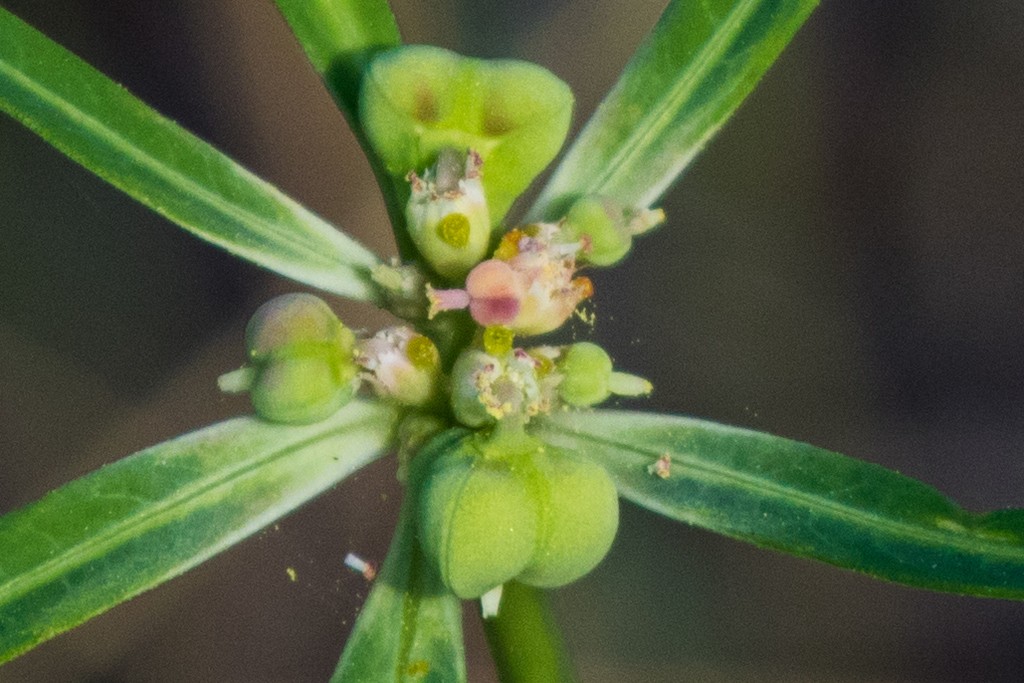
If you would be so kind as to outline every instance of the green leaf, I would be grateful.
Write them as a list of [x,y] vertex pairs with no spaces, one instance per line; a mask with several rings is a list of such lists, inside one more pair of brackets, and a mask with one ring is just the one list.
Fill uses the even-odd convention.
[[587,195],[605,195],[631,207],[646,208],[659,198],[745,98],[817,4],[818,0],[672,0],[654,29],[635,54],[618,81],[582,131],[531,210],[531,219],[559,219],[574,199]]
[[358,116],[359,94],[366,65],[378,51],[399,45],[401,41],[398,27],[386,0],[275,0],[278,8],[290,26],[314,68],[324,81],[345,116],[350,127],[367,157],[381,190],[401,255],[406,260],[412,259],[416,252],[406,233],[404,211],[406,197],[401,194],[402,187],[392,180],[368,140]]
[[[407,490],[400,515],[399,525],[383,568],[360,614],[332,680],[336,683],[416,682],[457,683],[466,679],[462,634],[460,601],[443,586],[436,572],[421,551],[417,537],[417,506],[413,492]],[[439,439],[451,438],[450,434]]]
[[385,452],[390,444],[396,413],[382,404],[354,401],[326,421],[303,427],[276,425],[247,417],[223,422],[136,453],[55,490],[35,503],[0,518],[0,663],[116,605],[183,572],[251,534],[330,487]]
[[360,85],[365,65],[376,52],[402,43],[398,27],[386,0],[276,0],[276,4],[302,46],[314,68],[321,76],[336,99],[346,111],[350,124],[358,125],[357,112]]
[[252,262],[299,281],[337,294],[363,300],[377,300],[377,292],[369,271],[379,260],[368,250],[199,139],[157,113],[116,84],[8,12],[0,8],[0,109],[23,123],[69,157],[190,232]]
[[[589,413],[567,413],[545,420],[535,432],[544,441],[574,450],[608,468],[622,496],[657,513],[765,547],[820,560],[891,581],[942,591],[989,597],[1024,599],[1024,510],[1005,510],[984,515],[969,514],[931,487],[881,467],[809,445],[766,434],[682,417],[602,410]],[[658,477],[654,467],[663,454],[671,458],[666,478]]]

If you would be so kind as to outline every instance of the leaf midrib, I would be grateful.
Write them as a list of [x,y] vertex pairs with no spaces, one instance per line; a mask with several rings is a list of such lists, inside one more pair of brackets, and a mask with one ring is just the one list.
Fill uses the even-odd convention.
[[[691,456],[673,452],[671,458],[686,470],[688,478],[710,482],[736,482],[741,490],[754,491],[777,500],[801,502],[811,511],[819,511],[852,525],[884,530],[894,537],[909,538],[925,545],[953,548],[966,554],[979,554],[1024,563],[1024,549],[1017,546],[1008,546],[978,535],[969,536],[900,521],[892,518],[783,486],[771,480],[762,479],[724,467],[717,466]],[[555,430],[571,437],[627,452],[632,452],[649,462],[656,460],[662,453],[656,450],[625,443],[611,438],[557,428]],[[672,509],[659,504],[658,507],[675,514]],[[965,527],[969,534],[973,530]]]
[[[79,121],[82,127],[107,144],[112,151],[123,154],[142,167],[173,185],[177,185],[215,211],[238,223],[258,226],[268,234],[300,251],[309,262],[319,262],[329,269],[340,267],[352,269],[354,265],[373,266],[377,259],[357,243],[345,239],[346,247],[356,253],[340,252],[325,238],[322,246],[331,248],[332,253],[353,258],[350,264],[325,257],[322,251],[303,242],[294,240],[289,228],[250,211],[210,190],[187,175],[148,153],[120,134],[106,126],[99,120],[29,75],[6,59],[0,59],[0,70],[30,98],[36,97],[69,119]],[[293,217],[298,218],[297,212],[303,214],[303,222],[321,232],[335,229],[309,212],[280,195],[275,198],[289,210]],[[235,164],[231,172],[248,176],[249,181],[265,185],[265,183]],[[195,226],[190,228],[213,236],[217,234]],[[80,154],[63,145],[69,155],[80,158]],[[155,207],[161,213],[167,215],[167,206]],[[107,178],[113,181],[115,175],[111,174]]]
[[[635,158],[647,152],[653,143],[673,121],[681,105],[696,89],[706,74],[719,62],[718,57],[725,52],[749,15],[753,13],[760,0],[740,0],[728,14],[725,19],[693,58],[679,67],[687,73],[687,78],[677,80],[673,86],[641,120],[632,127],[633,133],[620,141],[615,155],[603,166],[604,170],[598,175],[592,185],[593,193],[600,194],[604,187],[617,175],[622,167],[634,162]],[[630,73],[625,79],[630,80],[634,73]],[[648,126],[643,122],[651,122]]]
[[165,521],[176,516],[175,509],[185,501],[201,499],[222,487],[232,484],[249,474],[314,443],[348,432],[354,436],[373,433],[373,422],[379,422],[379,415],[371,413],[366,416],[309,436],[272,452],[256,460],[247,460],[217,476],[202,478],[180,489],[159,503],[149,505],[144,513],[134,512],[125,520],[106,528],[102,534],[90,537],[84,542],[77,543],[70,549],[27,572],[23,572],[0,586],[0,604],[6,604],[51,581],[55,578],[75,568],[83,566],[146,531],[163,526]]

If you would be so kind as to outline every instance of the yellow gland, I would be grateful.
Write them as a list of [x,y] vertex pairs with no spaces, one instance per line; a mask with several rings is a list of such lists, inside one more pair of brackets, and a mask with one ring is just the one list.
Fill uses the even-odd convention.
[[482,341],[485,352],[493,356],[500,356],[509,353],[512,349],[514,338],[514,333],[506,327],[500,326],[488,326],[484,331]]
[[439,353],[433,342],[427,337],[423,335],[416,335],[409,340],[406,347],[406,356],[415,368],[422,370],[434,370],[439,366],[440,360]]
[[499,243],[498,247],[495,249],[493,257],[500,260],[507,261],[513,258],[519,254],[519,241],[525,234],[523,230],[519,228],[513,228],[504,235]]
[[452,247],[459,249],[465,248],[469,242],[471,228],[470,219],[465,214],[456,212],[447,215],[440,220],[436,227],[436,232],[438,236],[443,242]]

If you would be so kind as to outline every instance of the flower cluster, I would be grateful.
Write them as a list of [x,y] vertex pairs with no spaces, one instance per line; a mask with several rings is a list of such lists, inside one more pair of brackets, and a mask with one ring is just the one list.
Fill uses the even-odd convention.
[[[534,439],[528,423],[555,410],[591,407],[615,395],[640,396],[652,391],[649,381],[616,370],[604,349],[586,341],[562,346],[521,344],[521,339],[558,330],[595,291],[581,268],[613,265],[627,255],[634,237],[663,221],[661,210],[625,207],[607,197],[587,196],[574,200],[561,219],[503,228],[502,219],[516,197],[555,154],[568,127],[571,93],[549,73],[524,64],[488,64],[431,48],[410,47],[383,54],[371,64],[359,111],[370,141],[404,199],[405,229],[414,252],[410,261],[377,266],[372,275],[391,311],[409,322],[370,334],[355,334],[340,323],[324,302],[309,295],[285,295],[261,307],[248,327],[249,364],[221,378],[225,391],[249,391],[257,415],[269,420],[294,423],[319,421],[363,390],[403,408],[405,417],[398,429],[399,477],[408,482],[417,510],[419,544],[448,588],[462,598],[476,598],[512,579],[544,587],[560,586],[585,574],[607,554],[618,524],[618,504],[614,485],[603,467]],[[482,80],[507,79],[501,91],[518,93],[513,99],[469,86]],[[476,332],[452,312],[465,310]],[[454,345],[443,330],[462,329]]]
[[601,348],[586,341],[566,346],[513,347],[514,334],[506,327],[491,327],[481,330],[479,346],[463,350],[447,375],[442,370],[437,346],[428,337],[405,325],[390,327],[360,339],[337,319],[325,302],[309,294],[287,294],[271,300],[255,313],[247,329],[249,365],[220,377],[220,387],[227,392],[249,391],[256,414],[270,421],[301,424],[319,421],[349,401],[362,384],[380,398],[411,408],[437,412],[449,411],[461,425],[477,428],[500,423],[525,425],[532,417],[550,412],[556,405],[591,406],[614,394],[635,396],[649,393],[652,385],[644,379],[613,370],[611,359]]

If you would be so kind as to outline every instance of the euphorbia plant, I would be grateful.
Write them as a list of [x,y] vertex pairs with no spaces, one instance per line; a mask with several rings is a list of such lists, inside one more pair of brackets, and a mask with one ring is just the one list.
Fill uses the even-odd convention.
[[358,339],[322,303],[306,294],[272,302],[255,314],[247,339],[248,363],[221,380],[225,390],[250,392],[256,415],[210,427],[150,449],[77,481],[0,521],[0,642],[6,658],[178,573],[274,519],[373,459],[397,450],[408,494],[391,552],[338,668],[343,680],[422,678],[457,680],[462,675],[458,598],[495,598],[497,614],[487,620],[502,673],[530,681],[563,665],[539,648],[510,659],[507,646],[537,624],[513,618],[538,597],[532,586],[555,587],[580,576],[600,560],[616,528],[613,490],[657,512],[756,543],[906,583],[956,592],[1019,598],[1024,557],[1018,511],[970,516],[927,487],[890,472],[788,440],[683,418],[589,409],[612,393],[644,394],[644,380],[616,371],[599,346],[531,338],[558,329],[594,292],[584,268],[609,266],[628,253],[631,238],[660,222],[656,201],[697,150],[729,115],[810,11],[811,2],[674,3],[531,208],[508,219],[511,203],[559,149],[572,99],[555,76],[520,62],[480,62],[429,47],[397,47],[398,33],[384,4],[335,2],[327,8],[282,1],[277,3],[365,145],[381,182],[401,254],[397,263],[378,258],[130,97],[5,12],[0,17],[0,104],[78,161],[195,233],[263,266],[328,292],[380,304],[405,319],[402,324]]

